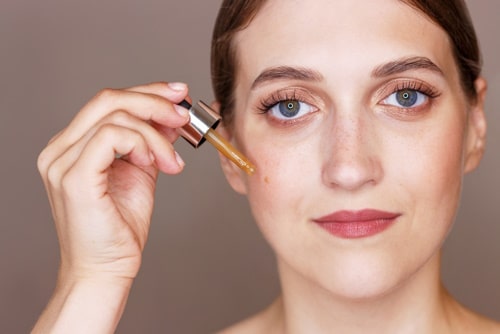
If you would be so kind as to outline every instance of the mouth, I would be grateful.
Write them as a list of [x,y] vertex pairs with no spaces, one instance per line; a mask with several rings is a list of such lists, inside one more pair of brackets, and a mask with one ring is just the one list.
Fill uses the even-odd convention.
[[313,220],[312,221],[332,235],[342,238],[349,239],[369,237],[382,232],[391,226],[401,215],[400,213],[387,212],[373,209],[365,209],[358,211],[352,211],[346,210],[338,211],[333,213]]

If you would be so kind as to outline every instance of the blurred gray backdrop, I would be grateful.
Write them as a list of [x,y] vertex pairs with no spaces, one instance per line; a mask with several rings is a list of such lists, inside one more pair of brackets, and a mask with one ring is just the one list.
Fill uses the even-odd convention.
[[[0,333],[27,333],[46,304],[54,286],[58,261],[58,247],[47,198],[36,168],[36,157],[52,135],[64,127],[87,100],[103,87],[122,87],[161,80],[188,82],[194,99],[212,100],[209,73],[209,46],[212,27],[220,1],[89,0],[85,1],[45,0],[2,0],[0,6],[0,134],[1,138],[0,199]],[[203,333],[215,331],[255,312],[273,300],[279,289],[272,254],[255,227],[244,198],[232,192],[220,171],[216,151],[207,144],[196,151],[180,140],[176,145],[187,163],[185,171],[181,176],[160,178],[153,223],[140,274],[136,281],[118,331],[122,333]],[[500,321],[500,124],[500,42],[500,1],[482,0],[468,2],[482,45],[485,61],[484,73],[490,85],[487,107],[489,126],[487,153],[479,170],[466,177],[463,201],[454,230],[445,245],[444,260],[444,280],[448,287],[463,303]]]

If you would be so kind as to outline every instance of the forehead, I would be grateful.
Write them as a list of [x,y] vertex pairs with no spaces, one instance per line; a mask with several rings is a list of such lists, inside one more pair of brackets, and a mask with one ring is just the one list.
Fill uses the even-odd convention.
[[422,13],[399,0],[269,0],[260,10],[248,27],[237,34],[235,38],[238,61],[240,65],[238,69],[239,75],[257,76],[259,71],[269,67],[284,65],[297,66],[311,66],[328,75],[328,71],[349,70],[358,71],[362,69],[370,70],[380,63],[407,56],[420,56],[427,57],[444,69],[454,63],[448,36],[441,28]]

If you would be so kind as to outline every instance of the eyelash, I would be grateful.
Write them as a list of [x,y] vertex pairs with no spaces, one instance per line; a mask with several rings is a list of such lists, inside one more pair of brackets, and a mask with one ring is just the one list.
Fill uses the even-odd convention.
[[[261,100],[257,105],[258,113],[268,116],[269,121],[275,124],[275,125],[284,127],[302,124],[309,119],[312,114],[319,110],[314,102],[315,100],[311,93],[304,89],[299,87],[288,87],[277,91],[276,91]],[[281,110],[276,115],[276,110],[273,111],[273,109],[279,108],[279,104],[286,101],[293,101],[298,103],[300,108],[297,112],[297,115],[289,116],[280,116]]]
[[289,91],[289,90],[284,91],[280,90],[273,93],[268,97],[261,100],[257,108],[261,111],[259,112],[263,114],[270,112],[268,111],[277,104],[284,101],[291,100],[305,102],[300,96],[297,96],[297,91],[293,90]]
[[[380,95],[383,96],[381,105],[399,112],[410,113],[418,113],[429,104],[427,103],[414,107],[400,107],[383,103],[386,100],[393,94],[405,90],[410,90],[424,94],[429,101],[440,96],[441,94],[437,89],[419,80],[399,80],[382,88]],[[314,107],[314,103],[311,103],[311,96],[306,92],[302,92],[301,88],[288,88],[273,92],[272,94],[262,99],[258,104],[257,108],[261,114],[268,114],[271,109],[281,102],[290,100],[308,104]],[[301,117],[283,121],[277,121],[286,125],[290,125],[300,121],[302,117]]]
[[[377,104],[382,107],[385,112],[397,119],[404,120],[422,115],[428,110],[435,99],[442,94],[434,87],[424,82],[417,80],[403,79],[385,85],[377,95],[383,97]],[[423,95],[424,101],[418,105],[406,106],[395,105],[387,101],[392,98],[392,95],[406,90],[410,90]]]
[[437,89],[428,85],[421,81],[414,81],[406,80],[404,81],[398,82],[397,84],[385,98],[391,94],[394,93],[404,90],[411,90],[419,92],[426,95],[427,97],[431,98],[435,98],[439,96],[440,94]]

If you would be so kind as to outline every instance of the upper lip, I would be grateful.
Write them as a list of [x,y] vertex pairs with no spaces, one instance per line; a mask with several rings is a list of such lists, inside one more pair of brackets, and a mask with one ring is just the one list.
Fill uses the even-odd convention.
[[361,210],[345,210],[337,211],[319,218],[313,220],[318,223],[343,223],[362,222],[366,222],[378,220],[383,220],[394,219],[400,216],[402,214],[398,213],[390,212],[373,209],[365,209]]

